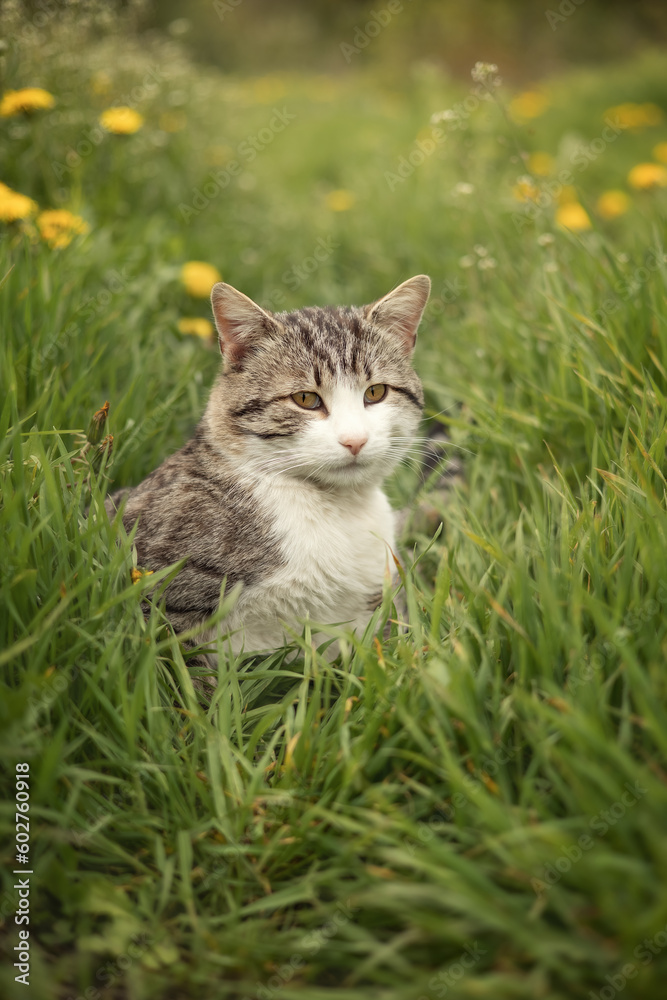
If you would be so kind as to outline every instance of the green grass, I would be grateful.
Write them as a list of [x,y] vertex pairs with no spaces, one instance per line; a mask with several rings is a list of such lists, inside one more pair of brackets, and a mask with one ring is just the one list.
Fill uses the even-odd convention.
[[[436,112],[466,98],[467,90],[424,67],[391,91],[371,76],[240,80],[195,68],[168,42],[134,44],[111,32],[97,40],[56,20],[49,45],[8,52],[6,88],[40,84],[58,97],[54,111],[6,121],[0,141],[5,183],[49,207],[67,206],[88,220],[90,233],[55,251],[30,226],[6,225],[0,245],[2,544],[0,751],[6,766],[2,809],[2,994],[43,1000],[194,997],[418,1000],[448,998],[662,997],[667,964],[664,828],[667,823],[667,542],[666,479],[667,314],[663,191],[632,193],[629,213],[606,223],[594,211],[601,190],[626,187],[627,171],[667,138],[666,124],[620,134],[575,180],[594,227],[578,235],[557,228],[551,201],[531,225],[517,225],[512,186],[525,168],[518,155],[543,149],[567,168],[574,140],[600,136],[604,110],[625,101],[667,103],[662,59],[649,55],[626,66],[552,81],[548,111],[527,126],[512,125],[496,103],[485,103],[393,192],[385,180]],[[198,703],[184,656],[156,605],[145,620],[140,600],[149,583],[132,584],[133,545],[99,514],[108,486],[136,483],[189,436],[219,361],[215,349],[177,331],[180,316],[208,316],[207,301],[190,299],[178,280],[186,259],[207,260],[260,303],[366,302],[415,273],[431,273],[435,288],[415,356],[432,418],[443,421],[464,461],[465,481],[442,510],[443,529],[435,539],[415,532],[406,540],[405,577],[411,629],[380,642],[349,636],[332,664],[304,638],[266,659],[232,659],[222,644],[218,692],[207,710]],[[31,993],[14,982],[14,764],[30,763]],[[134,137],[108,136],[60,180],[53,170],[104,108],[139,85],[152,66],[160,84],[137,105],[147,123]],[[241,144],[267,126],[275,106],[296,116],[189,222],[179,210]],[[108,399],[114,444],[105,479],[77,461],[90,415]],[[299,284],[285,274],[311,256],[319,238],[335,245],[326,260]],[[418,482],[406,467],[390,485],[397,506],[415,494]],[[357,197],[351,211],[333,213],[325,196],[342,187]],[[109,74],[108,93],[96,96],[89,81],[101,68]],[[181,132],[161,132],[164,114],[183,115]],[[475,185],[471,196],[454,191],[461,181]],[[388,602],[372,624],[380,636]]]

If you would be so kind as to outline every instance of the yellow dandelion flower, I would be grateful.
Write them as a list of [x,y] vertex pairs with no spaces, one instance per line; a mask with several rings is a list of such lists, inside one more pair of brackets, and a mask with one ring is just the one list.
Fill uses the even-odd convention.
[[351,191],[344,189],[336,189],[328,193],[325,200],[327,206],[331,211],[338,212],[348,211],[352,208],[356,200],[355,196]]
[[132,568],[131,573],[131,580],[133,584],[135,584],[145,577],[149,575],[153,575],[154,571],[138,569],[140,568]]
[[528,120],[538,117],[543,114],[550,102],[544,93],[537,91],[527,91],[517,95],[510,101],[509,108],[511,115],[518,120]]
[[529,155],[527,163],[528,168],[533,175],[540,176],[547,176],[553,171],[555,164],[554,158],[547,152],[537,151]]
[[4,94],[0,103],[0,116],[8,117],[23,113],[28,113],[39,110],[49,109],[55,104],[55,98],[49,92],[41,88],[32,87],[13,91],[8,91]]
[[36,221],[41,237],[53,248],[62,248],[68,246],[74,236],[86,234],[89,230],[88,224],[79,216],[72,213],[67,210],[46,210],[39,215]]
[[512,188],[512,193],[515,199],[521,202],[536,201],[539,195],[539,188],[527,177],[521,177]]
[[213,325],[208,319],[200,317],[195,317],[191,318],[183,318],[178,321],[178,329],[182,334],[195,336],[205,340],[211,339],[213,334]]
[[123,106],[108,108],[101,115],[99,121],[103,128],[112,133],[120,135],[128,135],[136,133],[144,123],[144,117],[132,108]]
[[36,202],[26,196],[14,191],[6,185],[0,183],[0,221],[11,222],[28,218],[38,210],[38,206]]
[[200,261],[190,261],[183,265],[181,272],[181,279],[188,293],[194,297],[208,297],[214,284],[221,280],[221,275],[216,267],[208,263]]
[[633,167],[628,174],[628,182],[630,186],[638,190],[646,190],[657,187],[663,187],[667,186],[667,168],[661,164],[649,163],[640,163]]
[[667,142],[662,142],[653,147],[653,154],[654,158],[662,163],[667,163]]
[[575,232],[587,230],[591,228],[591,222],[589,217],[582,205],[576,202],[570,202],[559,206],[556,212],[555,221],[557,225]]
[[597,212],[603,219],[613,219],[624,214],[628,211],[630,204],[630,197],[622,190],[613,189],[603,192],[597,200],[596,207]]
[[657,125],[661,122],[664,116],[661,108],[653,103],[638,104],[631,102],[627,102],[610,108],[604,113],[603,118],[610,117],[623,127],[634,130],[638,130]]

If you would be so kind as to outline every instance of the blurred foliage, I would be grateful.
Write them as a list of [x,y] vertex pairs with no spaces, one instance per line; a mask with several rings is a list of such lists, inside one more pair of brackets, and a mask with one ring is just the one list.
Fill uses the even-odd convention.
[[[224,69],[188,57],[197,48],[195,6],[45,2],[28,12],[16,2],[3,3],[2,101],[11,90],[43,88],[54,102],[12,96],[0,126],[0,477],[0,754],[5,765],[0,810],[0,994],[14,1000],[27,994],[14,977],[13,764],[29,761],[31,780],[31,992],[41,1000],[162,1000],[289,997],[403,1000],[444,995],[455,1000],[590,1000],[632,983],[628,996],[662,1000],[665,990],[667,767],[667,277],[666,230],[667,84],[662,53],[648,50],[604,69],[581,65],[528,90],[512,85],[513,73],[537,75],[550,66],[536,54],[576,34],[582,52],[606,58],[625,24],[627,44],[660,35],[641,3],[625,10],[587,0],[554,32],[522,5],[418,6],[442,18],[467,65],[433,56],[442,33],[409,34],[417,3],[343,69],[340,48],[369,7],[241,3],[207,33]],[[439,509],[444,528],[435,540],[415,529],[404,561],[410,632],[380,640],[390,607],[382,605],[366,638],[344,636],[342,656],[332,664],[304,638],[266,657],[232,657],[221,642],[219,688],[208,709],[198,703],[184,656],[156,604],[146,618],[140,603],[151,583],[137,568],[131,540],[100,514],[106,488],[136,483],[188,438],[219,363],[204,286],[217,272],[268,308],[368,301],[422,270],[434,279],[415,354],[431,419],[443,422],[466,467],[462,484]],[[403,466],[389,485],[397,506],[415,496],[417,474]],[[484,56],[499,62],[504,84],[493,87],[494,72],[470,66]],[[479,960],[454,982],[460,957],[477,943]],[[483,48],[483,34],[514,40],[504,51]]]
[[153,6],[143,24],[170,29],[185,38],[194,56],[232,72],[262,72],[291,69],[339,73],[349,67],[340,44],[354,44],[355,32],[380,18],[387,26],[372,38],[361,58],[392,76],[406,72],[414,62],[430,61],[455,77],[465,76],[477,60],[501,64],[506,78],[518,82],[539,78],[572,65],[609,61],[647,46],[664,44],[667,39],[667,5],[661,0],[584,0],[467,0],[405,0],[397,5],[402,9],[388,20],[385,14],[393,8],[386,0],[345,0],[240,0],[192,0],[187,5],[177,0],[165,0]]

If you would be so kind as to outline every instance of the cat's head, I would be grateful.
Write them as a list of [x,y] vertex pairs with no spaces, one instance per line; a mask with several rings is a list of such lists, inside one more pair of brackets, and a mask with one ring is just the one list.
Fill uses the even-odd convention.
[[232,443],[237,461],[260,476],[306,478],[330,488],[352,488],[381,481],[407,452],[421,417],[423,402],[422,386],[411,364],[417,329],[430,292],[430,278],[419,274],[368,306],[307,308],[278,314],[269,313],[225,282],[214,285],[211,298],[225,368],[213,391],[207,412],[208,424],[217,438]]

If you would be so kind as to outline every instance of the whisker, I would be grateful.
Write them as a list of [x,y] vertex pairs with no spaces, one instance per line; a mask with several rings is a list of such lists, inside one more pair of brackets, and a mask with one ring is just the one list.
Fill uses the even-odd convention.
[[[422,485],[439,473],[445,476],[452,463],[450,449],[460,453],[475,455],[472,450],[449,440],[437,439],[437,448],[431,435],[397,434],[392,436],[380,454],[373,457],[379,462],[383,477],[400,465],[410,468]],[[261,455],[250,458],[244,464],[245,471],[254,477],[259,477],[273,483],[299,469],[311,467],[305,478],[316,479],[329,469],[340,469],[340,464],[332,457],[324,458],[312,468],[313,459],[304,459],[301,449],[290,448],[271,454]]]
[[458,403],[451,403],[450,405],[439,411],[434,413],[428,413],[424,415],[424,420],[431,420],[439,416],[448,412],[453,409]]
[[285,453],[278,456],[273,456],[266,458],[260,458],[252,459],[246,463],[246,467],[253,471],[267,471],[280,466],[293,460],[297,457],[296,453]]

